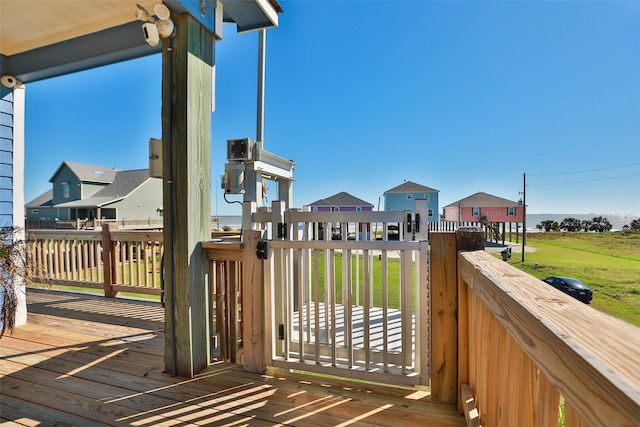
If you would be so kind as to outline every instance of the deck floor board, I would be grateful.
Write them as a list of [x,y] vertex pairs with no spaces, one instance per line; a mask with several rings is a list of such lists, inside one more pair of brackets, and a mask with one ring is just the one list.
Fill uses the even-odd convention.
[[0,418],[2,425],[35,426],[63,425],[94,426],[189,426],[193,425],[264,426],[423,426],[442,427],[465,426],[464,417],[452,406],[431,402],[427,391],[297,374],[271,368],[263,376],[246,372],[238,365],[216,362],[191,379],[174,377],[164,373],[163,307],[154,302],[120,299],[105,299],[97,296],[40,289],[28,289],[28,323],[0,338]]

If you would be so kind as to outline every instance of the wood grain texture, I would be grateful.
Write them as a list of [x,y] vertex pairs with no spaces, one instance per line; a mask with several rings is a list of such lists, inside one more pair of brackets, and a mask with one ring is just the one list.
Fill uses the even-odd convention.
[[[530,359],[551,384],[564,396],[572,409],[592,426],[634,426],[640,418],[640,372],[637,368],[637,358],[640,353],[640,329],[604,314],[546,285],[541,281],[503,262],[483,251],[461,253],[458,260],[460,273],[470,292],[474,293],[508,332],[514,343],[507,351],[509,355],[509,370],[533,383],[535,377],[525,358]],[[508,413],[524,410],[538,411],[520,397],[517,401],[518,409],[509,408]],[[508,386],[512,390],[518,390],[515,383]],[[514,346],[521,348],[522,356]]]
[[457,362],[457,304],[456,241],[454,233],[431,233],[430,239],[431,249],[431,285],[432,349],[431,361],[432,365],[432,393],[433,399],[440,402],[456,403],[458,395]]
[[466,421],[468,427],[482,427],[479,414],[475,404],[475,399],[468,384],[462,384],[460,390],[461,388],[461,401],[463,405],[463,409]]
[[[60,425],[151,426],[174,425],[189,426],[204,425],[297,426],[365,426],[396,427],[400,424],[410,426],[449,427],[465,425],[464,417],[457,413],[454,406],[432,402],[428,393],[409,388],[390,387],[303,375],[270,369],[263,374],[248,373],[239,365],[215,362],[191,379],[173,377],[164,372],[162,322],[146,321],[140,317],[152,314],[162,319],[164,311],[158,303],[126,299],[107,299],[94,296],[36,289],[28,293],[29,324],[14,329],[13,334],[4,336],[0,343],[0,391],[2,395],[1,419],[11,425]],[[123,326],[129,315],[131,319],[130,326]],[[83,306],[84,314],[80,316],[77,308]]]
[[[211,304],[209,286],[210,265],[199,243],[210,239],[211,205],[210,171],[211,167],[211,121],[213,84],[212,75],[214,42],[212,35],[188,14],[174,16],[176,27],[180,29],[172,40],[163,40],[163,186],[165,221],[164,228],[166,263],[171,263],[167,280],[166,294],[168,321],[167,347],[175,350],[167,352],[166,368],[181,376],[191,377],[208,365],[211,339],[209,316]],[[169,50],[168,43],[173,44]]]

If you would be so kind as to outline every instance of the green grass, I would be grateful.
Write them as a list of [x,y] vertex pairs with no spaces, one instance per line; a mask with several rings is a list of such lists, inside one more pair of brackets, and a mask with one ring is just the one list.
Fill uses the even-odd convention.
[[[388,270],[388,276],[387,303],[389,308],[397,309],[400,308],[400,259],[389,257],[387,262]],[[362,255],[358,255],[358,259],[357,266],[360,285],[357,287],[356,278],[356,254],[351,255],[352,275],[352,288],[351,292],[353,301],[355,302],[356,292],[358,293],[360,304],[364,304],[364,264]],[[382,276],[383,264],[381,260],[374,256],[370,258],[373,265],[373,305],[378,308],[383,306]],[[334,265],[335,272],[334,279],[336,286],[336,299],[337,303],[342,303],[343,297],[342,292],[343,288],[342,284],[342,271],[344,259],[341,253],[336,253],[334,258],[335,266]],[[324,283],[325,269],[325,264],[324,251],[318,251],[318,276],[319,280],[318,295],[319,302],[325,302],[325,287]],[[315,298],[315,263],[312,259],[312,284],[311,297]],[[414,288],[413,296],[416,294]]]
[[[536,249],[536,252],[525,252],[525,263],[521,263],[520,254],[514,254],[508,263],[540,279],[552,275],[561,275],[575,277],[581,280],[594,291],[594,298],[591,303],[593,308],[640,327],[640,231],[622,231],[611,233],[530,233],[527,237],[527,244]],[[534,268],[536,262],[538,267]]]

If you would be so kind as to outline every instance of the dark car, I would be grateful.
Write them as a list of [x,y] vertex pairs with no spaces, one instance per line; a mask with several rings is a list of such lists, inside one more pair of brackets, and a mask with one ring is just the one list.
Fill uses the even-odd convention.
[[568,277],[558,276],[551,276],[543,279],[543,281],[554,287],[575,298],[587,304],[592,300],[593,294],[592,290],[581,281],[577,279]]

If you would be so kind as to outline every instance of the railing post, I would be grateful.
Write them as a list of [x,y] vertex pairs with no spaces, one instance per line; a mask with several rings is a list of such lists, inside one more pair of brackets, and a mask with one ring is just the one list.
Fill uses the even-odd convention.
[[113,285],[114,271],[116,267],[113,258],[113,249],[110,234],[110,226],[117,228],[117,225],[104,222],[102,228],[102,255],[103,265],[104,287],[104,296],[110,298],[118,296],[118,292],[114,292],[112,285]]
[[243,304],[242,313],[243,361],[244,369],[250,372],[261,373],[265,372],[265,361],[264,350],[265,330],[263,285],[262,262],[256,255],[256,248],[261,236],[261,231],[246,230],[243,234],[242,292]]
[[460,380],[468,381],[467,335],[466,288],[459,284],[457,268],[457,253],[461,250],[469,250],[484,249],[484,235],[481,229],[473,227],[460,227],[454,232],[435,232],[430,235],[431,255],[431,306],[432,324],[431,357],[432,369],[431,388],[433,401],[448,403],[455,403],[459,401]]
[[[468,287],[458,272],[457,263],[457,252],[465,250],[484,250],[485,239],[482,229],[478,227],[460,227],[455,231],[456,241],[456,268],[455,272],[457,279],[457,292],[458,296],[457,307],[458,318],[457,345],[457,389],[460,394],[462,384],[469,384],[469,342],[468,319],[469,315],[468,294]],[[463,413],[464,403],[459,398],[458,403],[458,410]]]
[[434,402],[455,403],[458,397],[457,358],[458,354],[457,343],[457,320],[456,316],[457,304],[457,291],[456,272],[457,268],[456,235],[450,232],[435,232],[430,235],[431,255],[431,325],[432,329],[431,350],[432,375],[431,382],[431,397]]

